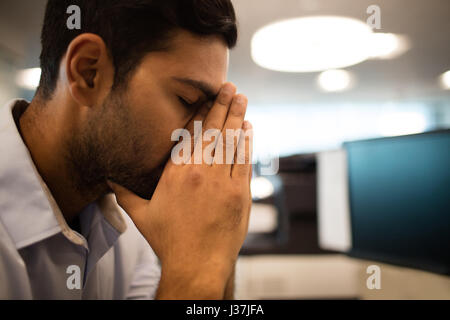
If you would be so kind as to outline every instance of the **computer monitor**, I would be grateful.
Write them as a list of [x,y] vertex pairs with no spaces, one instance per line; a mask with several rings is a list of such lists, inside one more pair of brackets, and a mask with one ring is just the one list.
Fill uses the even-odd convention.
[[[450,274],[450,130],[435,132],[344,143],[345,156],[347,165],[342,167],[347,170],[348,180],[341,183],[341,187],[348,188],[348,213],[350,236],[348,252],[350,256],[428,270],[438,273]],[[326,213],[319,211],[319,217]],[[322,189],[322,202],[325,194]],[[319,160],[319,176],[321,169]]]

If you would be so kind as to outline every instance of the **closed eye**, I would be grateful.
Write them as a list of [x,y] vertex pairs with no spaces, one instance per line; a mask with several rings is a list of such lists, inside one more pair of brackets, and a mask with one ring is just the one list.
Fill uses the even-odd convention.
[[190,103],[184,99],[182,97],[178,96],[179,101],[183,104],[182,105],[188,108],[194,107],[193,106],[197,103]]
[[189,102],[180,96],[178,96],[178,98],[181,104],[187,108],[197,108],[204,103],[203,99],[199,99],[196,101],[192,103]]

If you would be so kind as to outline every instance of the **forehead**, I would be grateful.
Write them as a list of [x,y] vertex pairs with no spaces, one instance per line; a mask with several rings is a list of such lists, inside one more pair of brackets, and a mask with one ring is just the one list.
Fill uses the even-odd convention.
[[206,83],[217,92],[226,80],[228,67],[229,51],[225,42],[218,36],[208,36],[200,37],[186,31],[178,31],[170,41],[170,45],[168,50],[151,52],[145,56],[142,62],[142,67],[158,75],[167,79],[172,78],[187,78]]

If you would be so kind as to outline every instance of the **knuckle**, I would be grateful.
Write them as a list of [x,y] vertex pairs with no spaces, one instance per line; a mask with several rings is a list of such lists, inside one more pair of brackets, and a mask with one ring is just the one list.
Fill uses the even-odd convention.
[[235,101],[236,105],[239,105],[241,109],[245,109],[247,107],[248,101],[248,100],[246,96],[242,94],[238,94],[237,96],[236,94]]
[[217,121],[210,121],[205,125],[205,129],[221,130],[219,128],[221,127]]
[[236,88],[234,84],[230,83],[226,83],[222,88],[217,99],[217,103],[221,105],[228,106],[236,90]]
[[249,161],[249,156],[246,152],[241,149],[239,149],[236,156],[237,164],[247,164]]
[[239,205],[241,201],[241,197],[239,193],[234,192],[230,194],[229,198],[229,202],[235,206],[237,207],[241,207]]
[[234,103],[230,109],[230,115],[234,117],[242,117],[244,114],[244,108],[241,104],[237,103]]
[[225,147],[228,149],[234,148],[235,145],[235,143],[236,145],[234,136],[227,136],[225,140]]
[[202,184],[204,179],[204,176],[202,172],[199,168],[194,167],[196,166],[191,166],[193,167],[190,167],[186,176],[187,183],[192,186],[198,186]]
[[237,185],[236,185],[232,187],[230,192],[229,197],[230,202],[237,204],[241,204],[243,202],[245,194],[243,189],[241,186]]

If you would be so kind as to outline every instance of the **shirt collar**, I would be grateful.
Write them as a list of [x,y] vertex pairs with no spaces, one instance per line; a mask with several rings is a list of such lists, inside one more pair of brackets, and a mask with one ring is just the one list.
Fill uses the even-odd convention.
[[[16,246],[17,250],[62,232],[67,239],[76,244],[87,247],[86,241],[83,237],[68,226],[59,208],[50,191],[36,169],[29,151],[23,141],[17,127],[16,122],[30,104],[24,100],[13,100],[0,110],[0,221],[5,227]],[[114,239],[126,230],[126,223],[112,195],[108,195],[101,198],[96,204],[102,213],[102,218],[116,230]],[[113,238],[107,243],[114,243]]]

